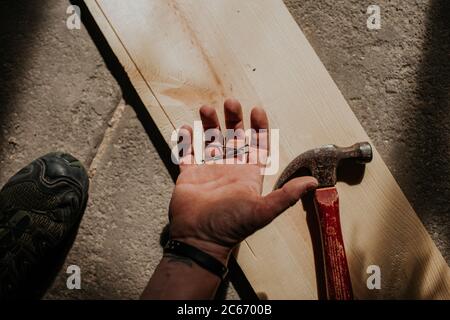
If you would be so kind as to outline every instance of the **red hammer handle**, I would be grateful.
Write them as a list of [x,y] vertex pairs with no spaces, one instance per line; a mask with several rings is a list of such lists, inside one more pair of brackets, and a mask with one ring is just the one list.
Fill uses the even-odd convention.
[[346,257],[340,222],[339,207],[339,200],[337,191],[335,187],[317,189],[314,196],[321,234],[323,253],[325,268],[325,276],[327,292],[327,298],[330,300],[349,300],[353,299],[353,294],[349,270]]

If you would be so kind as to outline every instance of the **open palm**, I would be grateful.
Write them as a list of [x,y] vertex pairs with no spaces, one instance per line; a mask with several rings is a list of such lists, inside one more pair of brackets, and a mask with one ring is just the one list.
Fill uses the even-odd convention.
[[[261,133],[253,134],[248,144],[248,152],[234,155],[234,164],[229,163],[225,160],[207,161],[203,164],[195,164],[192,145],[187,148],[188,152],[181,158],[180,168],[181,172],[177,180],[170,204],[170,233],[172,238],[189,243],[215,256],[225,262],[232,248],[247,237],[270,222],[290,206],[296,203],[304,193],[316,187],[318,182],[312,177],[302,177],[291,180],[280,189],[272,192],[265,196],[261,196],[263,179],[262,170],[264,163],[259,159],[264,158],[269,153],[267,139],[268,121],[265,111],[260,108],[253,108],[251,114],[251,127]],[[245,146],[245,136],[239,133],[244,129],[243,124],[242,108],[238,101],[230,99],[224,103],[226,128],[238,131],[234,141],[228,141],[227,146]],[[212,107],[204,106],[199,110],[204,130],[221,130],[216,111]],[[222,149],[215,142],[205,144],[205,153],[220,159]],[[188,126],[183,126],[180,132],[184,141],[192,142],[192,129]]]

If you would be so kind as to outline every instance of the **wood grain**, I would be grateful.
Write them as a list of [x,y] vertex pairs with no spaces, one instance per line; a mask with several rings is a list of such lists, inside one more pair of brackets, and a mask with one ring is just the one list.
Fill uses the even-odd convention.
[[[222,103],[227,96],[241,99],[247,119],[251,106],[260,105],[267,110],[272,128],[280,128],[280,170],[301,152],[316,146],[329,143],[346,146],[358,141],[370,140],[321,62],[282,2],[278,0],[135,0],[131,1],[111,0],[84,0],[113,50],[123,65],[147,108],[169,144],[172,128],[198,120],[198,107],[204,103],[214,105],[222,115]],[[450,298],[450,269],[431,239],[376,150],[374,150],[374,160],[367,166],[362,184],[352,186],[338,182],[340,200],[342,228],[355,297],[361,299],[384,298]],[[307,224],[306,213],[300,203],[288,210],[271,224],[242,243],[237,254],[238,262],[256,292],[270,299],[313,299],[318,298],[312,242]],[[381,269],[381,290],[368,290],[366,283],[368,276],[366,270],[369,265],[378,265]],[[266,176],[263,193],[269,192],[275,183],[277,176]]]

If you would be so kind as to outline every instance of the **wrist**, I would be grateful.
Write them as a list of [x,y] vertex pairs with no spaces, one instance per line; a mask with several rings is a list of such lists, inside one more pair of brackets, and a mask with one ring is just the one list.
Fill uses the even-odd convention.
[[226,266],[228,265],[229,256],[230,256],[232,249],[212,242],[196,238],[188,237],[175,237],[171,240],[176,240],[185,243],[194,247],[210,255]]
[[220,278],[198,265],[189,258],[168,254],[164,255],[151,278],[147,287],[142,294],[141,299],[156,299],[173,300],[212,299],[215,295],[217,289],[220,284]]

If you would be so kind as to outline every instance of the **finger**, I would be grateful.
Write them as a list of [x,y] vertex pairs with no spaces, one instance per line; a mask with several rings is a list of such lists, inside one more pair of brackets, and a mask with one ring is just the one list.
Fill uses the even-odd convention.
[[269,121],[266,112],[261,107],[256,107],[252,109],[250,118],[251,122],[252,133],[250,139],[249,163],[256,164],[263,166],[265,165],[269,152],[268,137]]
[[200,109],[200,115],[202,122],[203,128],[205,131],[209,129],[220,129],[220,123],[217,114],[216,110],[212,107],[207,105],[203,105]]
[[179,149],[178,149],[180,160],[180,172],[187,168],[187,166],[195,164],[194,156],[194,152],[192,143],[193,131],[191,127],[187,125],[183,125],[178,132],[178,145]]
[[255,129],[255,130],[264,129],[268,129],[269,127],[269,123],[267,115],[264,109],[260,107],[254,107],[251,112],[251,127]]
[[211,158],[217,157],[221,157],[223,150],[223,139],[222,134],[220,128],[220,123],[217,114],[216,110],[210,106],[205,105],[200,108],[200,115],[202,122],[203,127],[205,134],[205,162],[208,163],[215,162]]
[[255,130],[256,132],[256,139],[253,139],[252,143],[253,145],[258,147],[259,148],[263,148],[268,149],[268,146],[267,139],[261,139],[265,137],[263,137],[258,134],[261,132],[266,132],[266,134],[269,127],[269,123],[267,115],[264,109],[259,107],[256,107],[252,109],[250,118],[251,122],[251,128]]
[[258,216],[261,220],[260,223],[261,227],[266,225],[288,208],[293,205],[306,193],[317,188],[318,184],[317,180],[314,177],[306,176],[293,179],[286,183],[283,187],[272,192],[262,198],[258,210]]
[[235,99],[227,99],[224,104],[224,108],[225,120],[227,130],[226,135],[226,163],[247,163],[247,153],[244,152],[245,140],[244,124],[243,119],[243,114],[241,105],[239,101]]
[[224,109],[226,128],[235,130],[238,129],[244,129],[243,116],[242,109],[241,105],[239,101],[235,99],[227,99],[224,104]]

